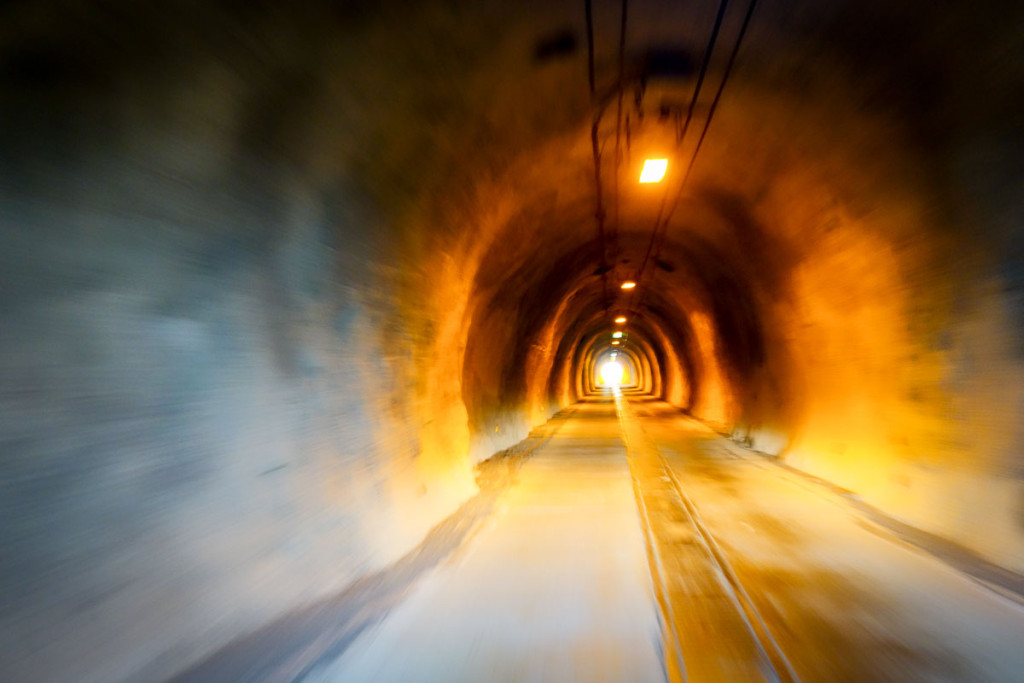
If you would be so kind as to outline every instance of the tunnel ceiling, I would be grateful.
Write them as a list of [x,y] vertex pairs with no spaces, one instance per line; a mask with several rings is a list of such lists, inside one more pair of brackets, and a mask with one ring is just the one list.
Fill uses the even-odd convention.
[[[556,399],[584,327],[622,312],[650,328],[645,335],[688,393],[704,397],[688,406],[724,429],[768,430],[790,444],[814,422],[807,410],[826,366],[921,362],[882,403],[935,392],[909,387],[943,363],[933,338],[956,307],[949,284],[932,281],[951,262],[964,258],[977,273],[996,267],[1010,288],[1019,286],[1019,273],[999,260],[1019,250],[1012,170],[993,145],[1019,147],[1020,63],[1004,60],[1020,43],[1020,8],[1007,6],[996,25],[964,2],[935,13],[927,3],[794,3],[758,2],[734,64],[730,63],[749,5],[728,6],[709,60],[704,61],[719,5],[631,1],[620,61],[621,2],[593,2],[593,87],[591,91],[584,3],[404,2],[369,4],[306,1],[277,10],[224,3],[184,4],[159,20],[127,3],[108,3],[100,10],[66,7],[57,21],[45,10],[60,3],[18,3],[4,9],[4,129],[33,132],[10,137],[5,177],[31,196],[37,180],[56,176],[69,203],[118,205],[121,196],[149,197],[149,206],[174,215],[187,242],[222,231],[224,243],[236,241],[217,216],[235,218],[269,203],[242,241],[254,249],[273,244],[310,214],[325,222],[336,282],[364,292],[390,358],[408,358],[418,395],[415,414],[440,401],[456,423],[465,409],[470,433],[492,429],[493,416],[528,406],[532,422]],[[136,173],[115,175],[100,195],[77,173],[97,159],[101,170],[130,162]],[[641,162],[651,156],[669,158],[668,177],[657,186],[636,183]],[[192,202],[218,205],[197,222],[180,208]],[[626,278],[640,281],[631,294],[617,288]],[[851,402],[879,401],[875,387]],[[929,442],[948,439],[930,427]],[[595,179],[594,140],[601,164]]]

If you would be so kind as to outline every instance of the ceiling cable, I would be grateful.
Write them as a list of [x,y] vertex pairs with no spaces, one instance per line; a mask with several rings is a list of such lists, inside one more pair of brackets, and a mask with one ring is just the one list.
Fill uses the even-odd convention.
[[[728,5],[728,0],[720,0],[713,27],[702,58],[697,80],[695,84],[681,131],[677,130],[677,144],[681,145],[688,129],[709,67]],[[637,274],[637,282],[641,281],[657,242],[662,223],[668,192],[666,188],[654,225],[645,255]]]
[[[722,80],[709,108],[708,115],[687,169],[683,182],[684,187],[691,172],[708,130],[737,57],[758,0],[751,0],[737,39],[725,68]],[[677,204],[683,188],[681,186],[676,198]]]
[[[757,4],[758,0],[751,0],[736,40],[724,70],[723,76],[710,107],[702,130],[682,180],[666,216],[658,223],[652,236],[652,245],[657,244],[653,250],[653,259],[656,264],[671,219],[679,204],[684,190],[704,141],[725,87],[731,73]],[[637,278],[638,284],[648,263],[646,255],[645,259]],[[652,254],[649,246],[648,254]],[[638,299],[643,296],[640,292]]]
[[620,228],[620,197],[619,178],[622,159],[621,143],[623,123],[623,109],[625,66],[625,51],[628,9],[628,0],[622,0],[621,6],[618,63],[618,93],[615,147],[615,159],[613,177],[613,190],[614,208],[613,227],[610,233],[610,248],[613,267],[618,258],[617,242],[616,238]]
[[718,9],[711,35],[707,44],[696,83],[687,111],[686,117],[681,130],[678,135],[677,142],[681,144],[688,130],[711,59],[724,18],[728,4],[728,0],[721,0]]
[[589,90],[592,98],[595,92],[595,65],[594,42],[592,7],[592,0],[584,0],[585,8],[585,16],[588,44],[588,70]]
[[[595,184],[595,217],[600,254],[600,261],[598,270],[602,279],[603,304],[606,311],[610,308],[610,301],[608,284],[607,243],[605,231],[605,211],[603,205],[601,173],[601,152],[599,140],[599,127],[602,113],[598,113],[594,118],[591,130],[591,137]],[[588,45],[588,78],[591,100],[595,100],[595,59],[592,0],[584,0]]]

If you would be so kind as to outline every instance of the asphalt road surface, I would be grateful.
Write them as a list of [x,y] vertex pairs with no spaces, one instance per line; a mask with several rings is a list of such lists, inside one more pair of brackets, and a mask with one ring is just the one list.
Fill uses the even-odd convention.
[[739,447],[660,401],[612,397],[579,404],[555,418],[494,499],[477,527],[445,558],[419,574],[404,593],[341,647],[302,670],[303,681],[822,681],[1024,681],[1024,606],[884,527],[836,490]]

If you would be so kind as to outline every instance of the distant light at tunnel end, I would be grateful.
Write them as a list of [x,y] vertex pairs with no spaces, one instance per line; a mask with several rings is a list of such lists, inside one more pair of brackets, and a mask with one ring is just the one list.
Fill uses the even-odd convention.
[[600,373],[600,378],[605,385],[612,386],[617,386],[621,384],[625,373],[622,365],[616,360],[607,361],[601,368]]
[[626,322],[627,318],[624,316],[619,316],[614,319],[615,324],[622,324]]
[[621,284],[621,289],[626,290],[630,290],[636,287],[636,283],[633,281],[626,281]]
[[659,182],[664,178],[667,168],[667,159],[648,159],[644,162],[639,181],[641,183],[655,183]]

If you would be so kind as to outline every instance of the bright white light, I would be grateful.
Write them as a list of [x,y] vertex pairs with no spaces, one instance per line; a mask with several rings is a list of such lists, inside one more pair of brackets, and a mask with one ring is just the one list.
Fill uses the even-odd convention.
[[624,374],[624,368],[618,361],[608,361],[601,366],[600,375],[602,383],[609,386],[617,386],[621,384]]
[[617,339],[623,337],[623,333],[619,331],[617,331],[612,334],[613,338]]
[[647,159],[643,166],[639,181],[641,183],[655,183],[659,182],[664,178],[667,168],[667,159]]

